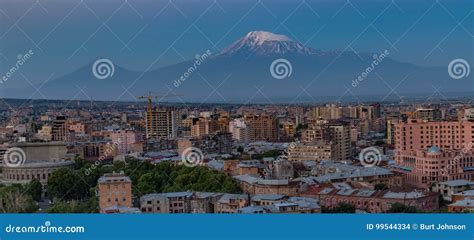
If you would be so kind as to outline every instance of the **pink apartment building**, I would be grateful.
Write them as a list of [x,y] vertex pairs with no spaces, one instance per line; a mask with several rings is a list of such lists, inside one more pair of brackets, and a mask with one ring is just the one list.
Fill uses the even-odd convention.
[[86,132],[86,127],[83,123],[77,122],[73,123],[71,123],[67,126],[69,127],[69,131],[71,131],[77,133],[82,133],[82,134]]
[[137,135],[134,131],[130,130],[121,130],[113,132],[109,135],[112,140],[113,144],[117,146],[118,154],[127,154],[130,150],[131,149],[131,145],[137,143],[138,139]]
[[398,123],[396,126],[395,139],[396,155],[395,159],[398,165],[402,166],[407,170],[406,179],[406,183],[421,188],[426,188],[437,182],[444,181],[461,179],[474,180],[474,153],[471,148],[474,142],[474,122],[466,121],[449,121],[430,122],[410,119],[407,123]]

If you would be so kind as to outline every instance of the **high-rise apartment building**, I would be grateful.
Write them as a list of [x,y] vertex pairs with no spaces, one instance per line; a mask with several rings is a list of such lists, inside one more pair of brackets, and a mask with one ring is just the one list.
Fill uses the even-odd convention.
[[334,119],[338,119],[342,117],[342,111],[343,111],[342,107],[333,104],[331,105],[313,107],[310,113],[310,117],[314,119],[322,119],[327,120]]
[[418,108],[413,114],[414,118],[419,119],[430,121],[441,121],[442,119],[442,113],[440,109],[434,108]]
[[439,121],[435,122],[419,119],[410,119],[405,123],[399,123],[396,127],[396,154],[395,159],[398,165],[406,170],[406,183],[419,187],[428,187],[436,182],[462,179],[471,180],[474,178],[474,162],[472,148],[474,141],[474,122],[466,121]]
[[112,140],[112,142],[117,148],[117,153],[120,154],[128,154],[131,149],[132,144],[134,144],[139,140],[138,135],[134,132],[136,131],[128,130],[119,130],[111,133],[110,136]]
[[333,159],[339,161],[350,160],[353,156],[353,148],[351,142],[351,128],[349,124],[345,122],[334,122],[328,124],[329,133],[324,135],[329,136],[329,140],[333,142]]
[[67,141],[68,137],[69,129],[67,119],[65,116],[57,116],[55,120],[53,121],[52,130],[52,141]]
[[177,137],[177,116],[176,112],[172,109],[164,108],[156,108],[151,111],[151,115],[148,111],[145,116],[146,126],[146,135],[147,139],[151,138],[164,139],[172,139]]
[[461,149],[467,146],[467,144],[472,144],[474,139],[474,122],[466,121],[445,121],[429,122],[418,119],[411,119],[406,123],[399,123],[396,127],[396,146],[397,152],[415,151],[422,149],[426,149],[432,146],[436,146],[442,149]]
[[332,159],[334,160],[341,161],[351,159],[353,155],[353,149],[351,141],[351,127],[349,123],[342,121],[334,121],[330,122],[326,121],[321,121],[316,124],[312,125],[307,129],[303,133],[303,142],[309,143],[314,142],[323,141],[331,144],[333,148],[332,151]]
[[201,117],[196,121],[195,121],[191,127],[191,136],[196,137],[204,136],[206,135],[213,134],[220,130],[218,121],[217,120],[210,117]]
[[263,141],[274,142],[278,141],[278,118],[274,116],[270,115],[265,115],[245,114],[244,119],[245,123],[249,129],[249,138],[251,142],[259,141]]
[[233,119],[229,124],[229,132],[232,134],[232,138],[235,139],[240,143],[248,143],[250,142],[249,129],[246,125],[243,119]]

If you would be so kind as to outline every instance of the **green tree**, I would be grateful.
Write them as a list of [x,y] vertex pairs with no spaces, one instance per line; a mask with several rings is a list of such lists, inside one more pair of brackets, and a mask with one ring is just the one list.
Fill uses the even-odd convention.
[[347,203],[339,203],[336,207],[332,208],[323,208],[322,211],[324,213],[355,213],[356,207],[352,205]]
[[90,196],[89,193],[89,188],[80,173],[77,172],[68,168],[61,168],[53,172],[51,176],[48,180],[48,184],[47,188],[50,195],[55,198],[67,200],[80,199],[86,199]]
[[41,183],[38,179],[34,178],[34,179],[30,181],[30,183],[26,186],[27,192],[32,198],[33,200],[37,201],[37,202],[41,200],[43,189],[43,187]]
[[376,185],[375,183],[374,189],[377,190],[384,190],[388,189],[387,185],[383,183],[377,183]]
[[156,187],[156,183],[153,173],[146,173],[139,178],[137,186],[139,194],[137,195],[142,195],[155,192],[157,191]]
[[385,141],[381,140],[377,140],[374,144],[376,146],[381,146],[385,144]]
[[280,155],[280,151],[278,150],[269,150],[271,151],[264,152],[262,155],[262,157],[278,157]]
[[388,211],[390,213],[415,213],[419,212],[417,208],[413,206],[408,206],[401,203],[394,203]]
[[28,213],[37,212],[38,206],[34,201],[30,195],[25,193],[24,185],[17,184],[13,184],[13,185],[0,188],[0,213]]

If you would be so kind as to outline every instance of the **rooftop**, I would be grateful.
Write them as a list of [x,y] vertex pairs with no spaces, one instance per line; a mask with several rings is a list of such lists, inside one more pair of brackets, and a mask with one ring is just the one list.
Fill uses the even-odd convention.
[[239,209],[239,213],[259,213],[266,212],[266,209],[264,207],[260,206],[247,206],[249,207],[244,207]]
[[253,201],[270,200],[281,200],[285,198],[285,195],[279,194],[259,194],[257,195],[253,195],[251,199]]
[[171,198],[178,197],[190,197],[194,194],[191,192],[171,192],[167,193],[155,193],[143,195],[140,199],[140,201],[147,201],[157,199]]
[[464,207],[474,208],[474,199],[472,199],[466,198],[468,199],[464,199],[451,204],[448,206]]
[[402,199],[414,199],[419,198],[424,196],[422,192],[415,191],[409,192],[394,192],[388,191],[388,192],[384,194],[383,198]]
[[248,199],[248,195],[244,194],[225,194],[217,201],[220,203],[227,203],[231,200],[244,200]]
[[127,176],[122,172],[118,173],[115,172],[111,173],[107,173],[102,176],[98,179],[98,183],[105,183],[120,182],[124,182],[131,183],[131,181],[129,177]]
[[452,195],[454,196],[463,196],[474,197],[474,189],[472,190],[468,190],[458,193]]
[[438,183],[441,185],[446,185],[451,187],[462,186],[470,185],[474,185],[474,182],[469,181],[464,179],[459,179],[461,180],[454,180],[442,182]]
[[316,180],[321,183],[328,182],[339,179],[357,178],[366,177],[378,176],[385,175],[392,175],[393,173],[389,170],[384,168],[378,167],[357,167],[354,169],[349,170],[351,171],[342,171],[328,174],[316,177]]

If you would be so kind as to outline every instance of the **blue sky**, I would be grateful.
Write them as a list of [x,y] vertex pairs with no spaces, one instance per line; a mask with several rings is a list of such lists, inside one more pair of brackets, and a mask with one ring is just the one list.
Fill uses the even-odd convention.
[[[215,53],[252,30],[263,30],[284,34],[305,44],[309,47],[326,50],[343,49],[372,52],[381,52],[386,49],[390,50],[392,57],[399,60],[427,66],[446,66],[453,57],[473,60],[474,9],[472,0],[442,0],[438,2],[423,0],[369,0],[365,1],[311,0],[302,1],[280,0],[219,0],[215,1],[179,0],[167,1],[153,0],[50,0],[32,1],[0,0],[0,68],[2,73],[15,64],[18,55],[33,50],[35,54],[22,68],[21,72],[34,83],[42,82],[50,76],[55,78],[73,71],[101,57],[113,59],[114,64],[130,69],[140,71],[153,69],[189,59],[209,49]],[[5,84],[12,87],[22,86],[26,81],[18,74]]]

